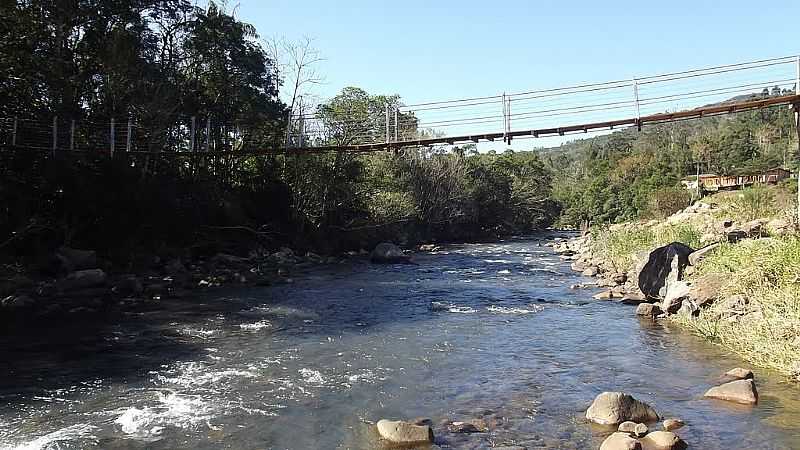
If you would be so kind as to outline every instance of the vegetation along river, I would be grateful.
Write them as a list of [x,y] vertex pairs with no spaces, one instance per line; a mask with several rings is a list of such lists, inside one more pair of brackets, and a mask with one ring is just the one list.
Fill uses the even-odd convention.
[[[635,316],[631,306],[591,299],[591,291],[569,289],[583,280],[536,238],[491,244],[457,245],[414,257],[417,265],[371,265],[365,261],[312,268],[289,284],[263,288],[211,290],[192,299],[170,300],[107,323],[73,321],[1,339],[0,358],[4,375],[0,389],[0,449],[182,449],[345,449],[381,448],[374,434],[374,422],[382,418],[409,419],[420,416],[432,418],[438,447],[472,449],[516,445],[531,448],[597,448],[609,432],[582,418],[589,403],[602,391],[625,391],[653,405],[663,417],[679,417],[688,424],[677,432],[694,449],[800,449],[800,404],[797,387],[764,370],[756,370],[760,397],[757,407],[736,407],[701,398],[720,374],[743,363],[695,337]],[[445,421],[483,419],[491,429],[486,433],[448,433]]]

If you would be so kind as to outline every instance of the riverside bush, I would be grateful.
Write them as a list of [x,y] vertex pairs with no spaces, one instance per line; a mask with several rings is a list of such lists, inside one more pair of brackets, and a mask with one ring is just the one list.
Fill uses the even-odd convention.
[[681,187],[666,187],[654,191],[650,196],[648,215],[654,218],[663,219],[687,207],[689,204],[691,196],[687,190]]

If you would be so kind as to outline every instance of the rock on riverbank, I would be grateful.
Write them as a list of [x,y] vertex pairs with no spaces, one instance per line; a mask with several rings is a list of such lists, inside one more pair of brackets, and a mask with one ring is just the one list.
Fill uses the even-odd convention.
[[338,256],[321,256],[311,252],[300,254],[286,247],[274,250],[258,247],[245,256],[219,253],[208,256],[196,256],[190,251],[171,250],[164,256],[138,257],[127,270],[122,271],[90,250],[60,247],[38,271],[31,269],[30,275],[16,274],[0,279],[0,318],[11,319],[22,316],[33,316],[39,318],[55,318],[74,313],[89,314],[153,303],[164,299],[185,297],[190,291],[208,289],[224,285],[261,286],[292,281],[290,273],[314,265],[339,263],[351,258],[362,258],[369,254],[365,251],[348,253]]

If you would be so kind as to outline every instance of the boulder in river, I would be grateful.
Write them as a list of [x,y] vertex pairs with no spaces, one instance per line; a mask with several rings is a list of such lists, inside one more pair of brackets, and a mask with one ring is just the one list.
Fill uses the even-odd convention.
[[638,275],[638,285],[641,291],[649,298],[661,299],[665,297],[666,291],[669,285],[683,279],[683,272],[688,264],[688,257],[694,250],[690,247],[679,242],[674,242],[656,249],[649,253],[647,260]]
[[128,275],[123,277],[122,277],[114,284],[113,291],[118,294],[123,295],[141,295],[144,291],[144,286],[140,279],[134,275]]
[[448,430],[452,433],[466,433],[466,434],[487,432],[485,424],[482,426],[478,426],[482,424],[472,421],[468,421],[464,422],[456,421],[452,422],[448,425]]
[[26,295],[12,295],[0,300],[0,305],[3,309],[10,310],[23,310],[31,308],[37,304],[34,299]]
[[399,421],[392,421],[383,419],[377,422],[377,430],[382,438],[394,443],[405,444],[411,444],[429,442],[433,442],[434,437],[430,425],[417,425],[409,422]]
[[187,275],[188,270],[180,259],[176,258],[171,260],[164,266],[164,270],[166,274],[174,277]]
[[704,395],[704,397],[722,400],[741,404],[750,405],[756,404],[758,400],[758,396],[755,383],[752,379],[746,379],[729,382],[709,389]]
[[687,445],[680,437],[673,433],[668,431],[657,431],[650,433],[640,439],[643,450],[682,450],[687,448]]
[[385,242],[377,245],[370,255],[370,261],[374,263],[381,263],[385,264],[398,263],[410,263],[410,257],[404,254],[400,248],[394,244]]
[[600,446],[600,450],[642,450],[642,445],[638,440],[632,437],[628,433],[622,432],[615,432],[606,438]]
[[630,421],[625,421],[619,425],[618,430],[619,432],[623,432],[636,437],[642,437],[647,434],[649,430],[647,425]]
[[753,379],[754,375],[752,371],[748,369],[737,367],[726,372],[722,377],[723,380],[728,381],[742,380],[749,379]]
[[659,417],[655,410],[649,405],[636,399],[630,395],[620,392],[603,392],[597,396],[586,412],[586,418],[593,422],[604,425],[616,425],[626,421],[640,422],[645,423],[658,421]]
[[95,251],[89,250],[74,249],[69,247],[61,247],[56,251],[55,256],[58,262],[60,270],[67,273],[79,270],[98,268],[98,259]]
[[99,286],[105,284],[107,277],[104,271],[100,269],[90,269],[86,270],[80,270],[72,273],[57,283],[58,289],[61,291],[72,291]]
[[664,420],[662,424],[664,431],[673,431],[678,429],[684,426],[686,424],[680,419],[674,418],[670,418]]
[[593,295],[593,298],[597,300],[610,300],[623,297],[623,295],[612,290],[609,290]]

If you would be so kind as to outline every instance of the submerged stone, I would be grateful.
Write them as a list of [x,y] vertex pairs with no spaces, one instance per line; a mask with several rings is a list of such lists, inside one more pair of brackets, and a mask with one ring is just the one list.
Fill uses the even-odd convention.
[[378,431],[381,437],[391,442],[396,443],[410,444],[428,442],[433,442],[434,437],[430,425],[417,425],[412,423],[401,421],[380,420],[377,424]]
[[370,261],[374,263],[390,264],[393,263],[407,263],[410,261],[410,257],[404,254],[402,250],[397,246],[391,243],[384,242],[377,245],[370,255]]

